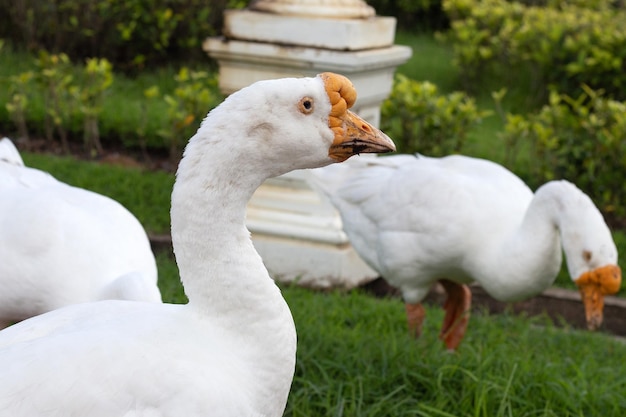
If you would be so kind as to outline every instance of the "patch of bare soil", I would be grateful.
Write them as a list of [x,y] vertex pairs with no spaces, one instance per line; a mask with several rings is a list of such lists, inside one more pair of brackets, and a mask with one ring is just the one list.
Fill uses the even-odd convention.
[[114,145],[108,144],[102,153],[98,154],[94,154],[86,151],[82,143],[78,143],[72,140],[69,144],[69,152],[66,152],[58,141],[49,141],[43,138],[31,138],[27,141],[21,140],[15,140],[14,143],[20,152],[26,152],[46,154],[61,156],[70,156],[80,160],[93,161],[104,164],[152,170],[159,170],[169,172],[175,172],[177,165],[177,161],[173,163],[165,151],[154,150],[144,151],[137,149],[129,149],[119,145]]

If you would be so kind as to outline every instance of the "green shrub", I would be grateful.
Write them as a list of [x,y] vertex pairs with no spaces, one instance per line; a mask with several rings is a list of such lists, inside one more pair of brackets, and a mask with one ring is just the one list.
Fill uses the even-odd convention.
[[164,94],[163,99],[167,105],[167,109],[164,127],[156,133],[164,139],[165,143],[169,144],[169,152],[170,160],[175,166],[181,156],[181,151],[187,141],[196,131],[201,121],[207,115],[207,110],[216,106],[222,97],[216,94],[217,84],[217,75],[202,71],[191,71],[184,66],[175,77],[177,85],[172,94]]
[[452,21],[450,30],[442,37],[454,43],[456,64],[461,68],[465,86],[471,91],[472,87],[483,87],[485,81],[494,78],[507,85],[515,85],[530,98],[530,105],[545,103],[550,86],[570,95],[576,94],[583,82],[595,89],[604,89],[609,96],[619,100],[626,99],[626,11],[615,8],[607,1],[565,3],[553,1],[558,7],[538,7],[500,0],[444,0],[443,7]]
[[[122,145],[126,148],[143,151],[144,157],[148,160],[148,148],[169,152],[173,162],[177,162],[183,144],[196,130],[202,119],[222,98],[218,90],[216,73],[189,69],[184,67],[176,73],[171,69],[162,69],[136,77],[114,76],[112,65],[104,58],[87,58],[84,64],[72,63],[66,54],[51,54],[41,51],[37,59],[25,54],[18,55],[22,64],[29,60],[29,65],[14,69],[16,74],[0,77],[0,115],[0,130],[4,129],[6,133],[15,132],[22,141],[28,141],[29,136],[46,137],[49,146],[60,139],[64,153],[69,153],[70,144],[82,141],[87,155],[92,157],[102,153],[103,149]],[[10,52],[0,52],[0,60],[13,57]],[[12,123],[16,129],[8,127]]]
[[41,50],[36,61],[37,67],[36,78],[38,89],[31,94],[40,94],[43,98],[45,110],[44,129],[47,141],[51,143],[54,139],[56,131],[60,139],[62,147],[65,153],[69,153],[68,132],[71,128],[70,123],[78,114],[75,97],[78,92],[74,70],[69,58],[66,54],[51,54]]
[[218,34],[221,30],[223,11],[226,7],[242,7],[246,3],[241,0],[102,0],[98,1],[82,0],[50,0],[46,1],[30,0],[0,0],[0,14],[3,18],[3,23],[0,27],[0,38],[5,37],[13,43],[32,51],[43,49],[56,53],[65,53],[74,60],[97,56],[111,61],[118,69],[135,70],[154,65],[167,63],[176,60],[190,61],[206,57],[200,46],[206,37]]
[[9,99],[5,104],[5,108],[10,118],[16,126],[19,137],[18,138],[27,142],[30,140],[27,124],[26,112],[30,104],[30,97],[32,90],[30,86],[34,77],[34,72],[27,71],[22,73],[15,75],[9,77],[9,85],[7,91]]
[[[5,106],[8,114],[16,126],[20,139],[29,141],[29,125],[35,125],[33,130],[38,133],[43,133],[50,144],[59,137],[63,153],[70,153],[70,136],[76,136],[82,132],[86,152],[95,155],[103,151],[100,141],[99,126],[99,119],[103,109],[103,101],[113,81],[112,65],[105,59],[87,58],[84,65],[73,64],[65,53],[53,54],[41,50],[37,58],[33,60],[33,69],[7,77],[9,99]],[[43,104],[43,121],[37,118],[39,102]]]
[[398,74],[395,79],[391,95],[383,104],[381,110],[381,127],[395,142],[399,152],[419,152],[431,156],[442,156],[446,154],[461,152],[466,139],[468,128],[474,124],[478,123],[489,113],[477,109],[474,99],[461,92],[456,92],[446,95],[439,94],[436,85],[429,82],[419,82]]
[[614,218],[626,216],[626,208],[621,202],[626,201],[626,185],[622,174],[626,165],[626,103],[606,98],[601,91],[596,91],[584,85],[582,94],[575,98],[554,92],[550,94],[549,103],[539,111],[525,116],[509,114],[502,137],[507,145],[514,147],[524,142],[528,143],[534,165],[530,167],[529,184],[534,188],[548,180],[564,178],[574,182],[596,202],[603,212]]
[[85,150],[89,154],[101,154],[103,150],[100,139],[99,122],[99,118],[103,110],[103,104],[105,96],[113,82],[112,64],[107,60],[102,58],[88,58],[82,72],[82,77],[81,88],[76,90],[76,95],[84,122],[83,125],[83,134]]

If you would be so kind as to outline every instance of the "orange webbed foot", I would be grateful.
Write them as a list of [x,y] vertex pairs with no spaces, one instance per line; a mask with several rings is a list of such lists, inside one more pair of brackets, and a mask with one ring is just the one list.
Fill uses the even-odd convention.
[[447,294],[447,298],[444,304],[445,316],[440,335],[440,339],[442,339],[449,350],[456,350],[456,349],[464,337],[469,320],[471,304],[471,292],[468,286],[447,280],[439,280]]

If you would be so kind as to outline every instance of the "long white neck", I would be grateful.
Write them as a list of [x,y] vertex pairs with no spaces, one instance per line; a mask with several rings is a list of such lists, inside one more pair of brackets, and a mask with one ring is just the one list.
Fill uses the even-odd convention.
[[250,286],[260,289],[275,287],[252,243],[245,225],[245,213],[247,201],[264,178],[258,178],[260,174],[236,177],[243,172],[234,173],[231,165],[219,159],[222,155],[210,152],[206,139],[194,137],[190,142],[177,172],[177,178],[172,195],[171,219],[173,244],[182,282],[191,305],[196,308],[211,312],[227,310],[240,303],[243,297],[254,297],[259,293],[250,290]]
[[582,222],[586,220],[572,215],[571,211],[576,209],[566,202],[571,191],[581,193],[577,189],[569,184],[564,188],[562,182],[551,182],[538,189],[519,227],[506,239],[490,248],[491,254],[481,259],[489,259],[490,265],[477,265],[481,272],[476,276],[485,276],[480,281],[484,288],[494,297],[503,301],[513,301],[526,298],[538,294],[554,282],[562,264],[562,233],[574,226],[576,221]]
[[266,403],[259,408],[266,409],[268,415],[281,415],[283,410],[274,410],[277,396],[286,402],[295,365],[296,337],[292,316],[278,288],[270,277],[260,257],[254,248],[244,222],[247,201],[266,176],[263,172],[247,166],[235,171],[242,163],[233,164],[235,156],[228,156],[228,150],[213,149],[210,139],[196,135],[190,142],[179,168],[172,196],[171,216],[173,245],[182,283],[189,300],[189,308],[210,319],[212,325],[221,323],[227,332],[232,330],[232,337],[240,338],[238,345],[246,347],[249,362],[257,364],[249,379],[257,383],[259,392],[258,401]]

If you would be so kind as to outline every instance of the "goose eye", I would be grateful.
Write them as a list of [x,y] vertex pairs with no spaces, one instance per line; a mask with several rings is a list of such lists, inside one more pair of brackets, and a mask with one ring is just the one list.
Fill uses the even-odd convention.
[[314,107],[314,100],[310,97],[304,97],[299,101],[298,106],[299,111],[304,114],[309,114],[313,111]]

